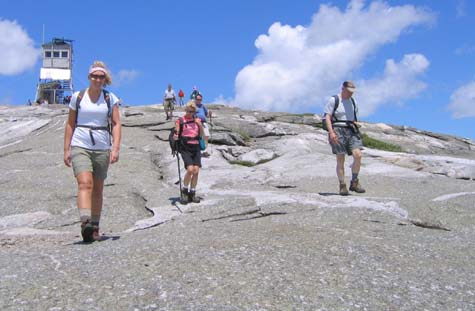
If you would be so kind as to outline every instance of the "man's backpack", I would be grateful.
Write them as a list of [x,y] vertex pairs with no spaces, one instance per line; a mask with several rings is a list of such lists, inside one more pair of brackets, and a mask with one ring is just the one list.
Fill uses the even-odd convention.
[[183,90],[180,89],[178,96],[180,97],[184,97],[184,93]]
[[110,144],[112,144],[111,142],[112,128],[112,112],[111,101],[109,91],[108,91],[104,89],[102,90],[103,92],[104,98],[107,104],[108,110],[108,123],[107,127],[95,127],[83,125],[78,125],[78,117],[80,109],[80,104],[82,100],[87,89],[82,89],[79,93],[76,100],[76,108],[75,127],[82,127],[89,128],[90,132],[89,131],[92,143],[95,145],[95,142],[94,137],[92,133],[92,130],[106,130],[109,132]]
[[[332,124],[339,122],[347,123],[346,122],[348,121],[344,120],[339,120],[335,117],[335,113],[339,105],[340,101],[339,96],[337,95],[333,95],[335,96],[331,96],[335,99],[335,103],[333,111],[331,115]],[[356,104],[354,99],[352,98],[354,97],[350,97],[351,100],[353,105],[354,115],[354,121],[357,122],[356,109]],[[326,121],[326,116],[325,114],[322,120],[322,128],[326,131],[328,131],[328,127]]]

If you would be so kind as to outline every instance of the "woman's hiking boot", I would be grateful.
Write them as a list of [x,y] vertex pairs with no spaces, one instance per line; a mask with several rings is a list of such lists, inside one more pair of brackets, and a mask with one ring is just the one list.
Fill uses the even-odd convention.
[[349,195],[349,193],[347,187],[345,183],[340,183],[339,190],[339,194],[343,196],[345,196]]
[[183,188],[181,191],[180,199],[180,203],[183,204],[187,204],[189,201],[189,193],[187,188]]
[[194,191],[190,191],[188,197],[188,202],[191,203],[200,203],[200,201],[199,197],[196,196],[196,192]]
[[365,189],[359,184],[359,180],[357,179],[351,181],[349,190],[352,191],[359,193],[365,193]]
[[95,241],[93,236],[94,228],[92,224],[91,224],[89,220],[85,221],[87,222],[82,222],[81,227],[81,234],[84,242],[86,243],[90,243]]
[[95,225],[93,226],[92,237],[93,241],[101,241],[101,237],[99,231],[99,226]]

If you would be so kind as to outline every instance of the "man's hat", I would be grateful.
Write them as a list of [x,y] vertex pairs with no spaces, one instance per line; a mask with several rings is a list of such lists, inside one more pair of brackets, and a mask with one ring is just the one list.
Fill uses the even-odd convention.
[[344,81],[343,83],[343,87],[350,92],[353,93],[356,91],[356,87],[354,83],[351,81]]

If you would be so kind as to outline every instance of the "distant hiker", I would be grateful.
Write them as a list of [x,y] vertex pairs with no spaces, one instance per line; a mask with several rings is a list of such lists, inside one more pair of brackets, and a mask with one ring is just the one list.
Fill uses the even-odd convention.
[[104,182],[107,176],[109,164],[113,164],[119,160],[119,153],[121,137],[121,124],[118,105],[120,100],[113,94],[102,87],[111,84],[111,77],[104,63],[96,60],[90,68],[88,73],[89,88],[73,94],[69,106],[69,114],[65,129],[64,142],[64,162],[67,167],[73,167],[73,171],[78,183],[78,194],[77,202],[81,224],[81,232],[84,242],[91,242],[100,240],[99,227],[102,207]]
[[164,104],[164,108],[166,115],[166,120],[170,120],[173,116],[174,104],[176,100],[175,92],[174,91],[171,84],[168,84],[168,86],[166,90],[163,98]]
[[179,98],[179,105],[180,107],[184,105],[184,100],[183,100],[185,95],[183,90],[181,89],[180,89],[178,94]]
[[364,193],[365,191],[359,183],[358,175],[360,170],[362,156],[361,149],[363,148],[362,139],[358,127],[357,118],[358,108],[356,102],[352,96],[356,89],[354,83],[350,81],[345,81],[342,86],[341,93],[330,98],[324,109],[324,115],[329,135],[329,141],[331,145],[333,154],[335,154],[337,161],[336,171],[340,183],[339,190],[340,195],[349,195],[345,182],[344,164],[345,160],[345,153],[353,156],[352,177],[349,190],[359,193]]
[[192,203],[199,203],[200,199],[196,195],[196,188],[198,181],[198,176],[201,165],[201,154],[199,142],[199,137],[203,135],[203,127],[200,119],[194,117],[196,110],[196,105],[192,100],[186,104],[185,108],[186,114],[182,117],[176,120],[175,127],[175,132],[174,139],[179,141],[179,145],[178,150],[182,157],[186,171],[183,181],[181,196],[181,204]]
[[70,103],[71,101],[71,96],[69,95],[70,96],[65,96],[63,100],[63,104],[66,105]]
[[195,117],[201,119],[202,127],[203,125],[204,134],[205,146],[206,146],[205,150],[203,150],[202,156],[207,157],[209,157],[209,153],[207,152],[208,142],[210,134],[209,127],[207,123],[207,117],[210,117],[211,113],[205,106],[202,102],[202,95],[198,93],[194,101],[195,101],[197,110],[196,109]]
[[193,90],[191,94],[190,95],[190,99],[193,100],[196,98],[196,95],[200,94],[198,90],[196,84],[193,88]]

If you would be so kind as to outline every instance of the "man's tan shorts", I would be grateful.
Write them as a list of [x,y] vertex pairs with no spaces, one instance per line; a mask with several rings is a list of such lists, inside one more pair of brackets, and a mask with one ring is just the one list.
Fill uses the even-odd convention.
[[174,103],[173,99],[165,99],[164,103],[164,107],[165,111],[167,111],[174,110]]
[[71,158],[74,175],[76,177],[83,172],[92,172],[94,177],[104,180],[107,178],[107,174],[110,160],[110,150],[91,150],[79,147],[71,147]]

